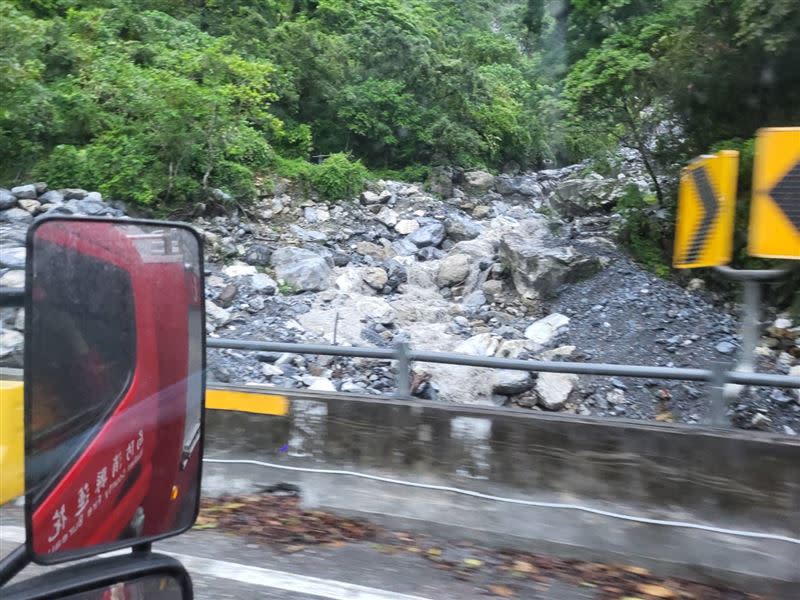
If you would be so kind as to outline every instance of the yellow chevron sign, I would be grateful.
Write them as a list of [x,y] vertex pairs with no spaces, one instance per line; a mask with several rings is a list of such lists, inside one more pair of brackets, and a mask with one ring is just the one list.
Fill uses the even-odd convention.
[[751,255],[768,258],[800,259],[800,128],[768,128],[759,130],[756,141],[753,184],[753,195],[751,208],[748,251]]
[[682,171],[679,190],[679,199],[673,259],[673,267],[678,268],[692,268],[716,266],[729,263],[731,258],[739,156],[738,151],[724,150],[715,155],[706,155],[697,159]]

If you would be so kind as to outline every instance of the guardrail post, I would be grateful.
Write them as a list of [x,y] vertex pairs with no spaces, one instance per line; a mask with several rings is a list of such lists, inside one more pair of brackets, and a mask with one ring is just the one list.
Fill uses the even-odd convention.
[[727,371],[729,367],[727,363],[720,361],[713,361],[711,364],[712,376],[709,393],[710,401],[709,420],[712,427],[729,427],[729,423],[727,419],[726,408],[728,404],[725,394],[725,386]]
[[402,398],[408,398],[411,394],[410,370],[409,351],[408,343],[403,342],[399,342],[395,347],[397,376],[396,377],[396,396]]

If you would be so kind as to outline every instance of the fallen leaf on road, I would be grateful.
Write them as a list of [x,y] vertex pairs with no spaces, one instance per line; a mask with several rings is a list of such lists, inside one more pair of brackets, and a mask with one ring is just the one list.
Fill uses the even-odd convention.
[[471,558],[467,558],[463,561],[466,566],[467,566],[471,568],[476,568],[481,567],[484,563],[480,560]]
[[497,596],[505,598],[510,598],[514,597],[515,593],[510,587],[503,585],[488,585],[488,591]]
[[537,573],[538,569],[532,564],[528,562],[518,560],[513,562],[512,569],[515,571],[522,573]]
[[672,590],[663,586],[650,584],[637,584],[637,590],[642,593],[655,598],[667,599],[676,598],[676,593]]
[[306,547],[303,545],[289,545],[284,548],[284,551],[288,553],[295,553],[303,550]]
[[650,574],[649,570],[645,568],[641,567],[633,566],[625,566],[624,569],[626,572],[637,575],[645,576],[649,576]]

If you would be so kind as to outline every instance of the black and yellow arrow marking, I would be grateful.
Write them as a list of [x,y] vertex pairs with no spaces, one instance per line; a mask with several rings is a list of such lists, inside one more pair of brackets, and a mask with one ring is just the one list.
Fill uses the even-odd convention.
[[677,268],[691,268],[715,266],[727,264],[731,258],[734,208],[738,165],[738,151],[723,151],[716,155],[700,157],[684,170],[681,177],[673,265]]
[[691,171],[692,178],[703,207],[703,216],[696,228],[683,262],[689,264],[697,262],[701,252],[707,243],[714,224],[719,214],[720,205],[705,167],[700,167]]
[[754,165],[753,190],[748,247],[749,253],[755,256],[770,258],[800,259],[800,128],[766,128],[758,132]]

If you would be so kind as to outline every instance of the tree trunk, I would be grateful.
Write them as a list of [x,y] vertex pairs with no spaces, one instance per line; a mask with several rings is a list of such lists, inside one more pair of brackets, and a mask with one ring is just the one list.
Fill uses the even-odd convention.
[[636,120],[627,102],[623,101],[626,117],[637,149],[643,161],[646,170],[653,183],[659,207],[664,207],[664,195],[653,166],[649,151],[641,134],[641,132]]

